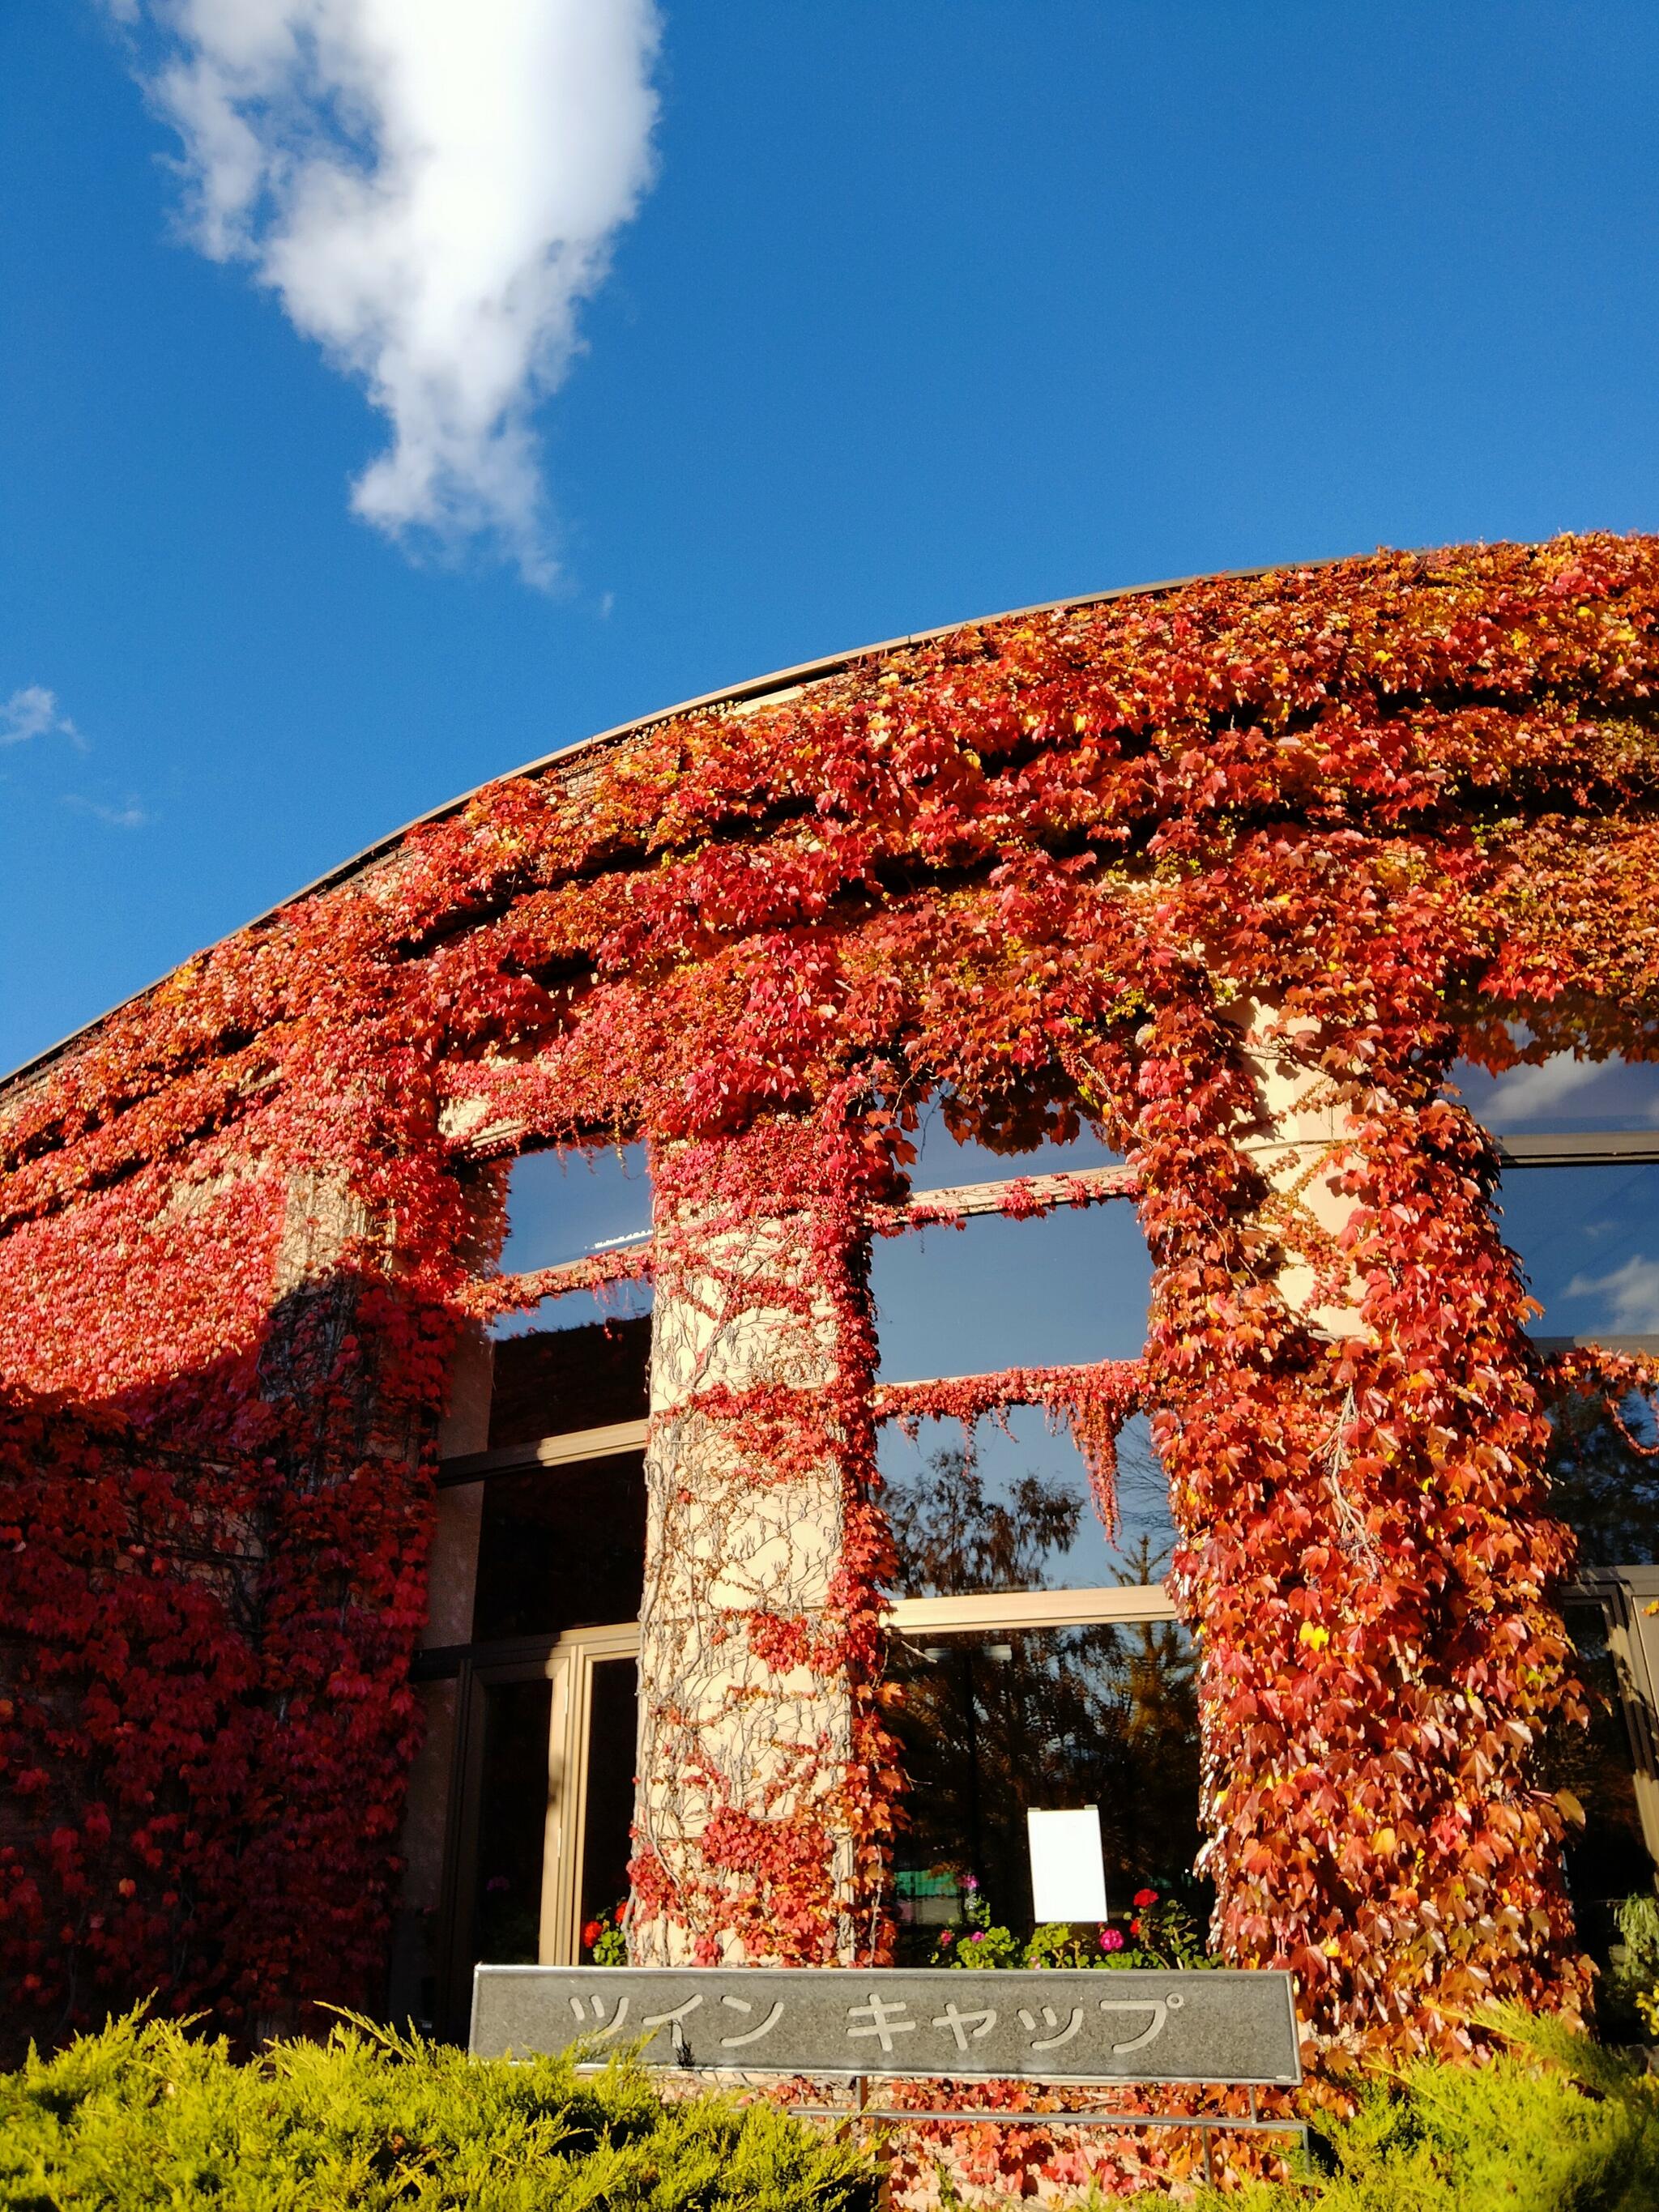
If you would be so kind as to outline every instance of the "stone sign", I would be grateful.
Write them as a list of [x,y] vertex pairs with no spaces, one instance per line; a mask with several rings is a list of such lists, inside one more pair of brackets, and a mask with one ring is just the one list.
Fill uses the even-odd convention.
[[763,1967],[635,1969],[479,1965],[476,1971],[470,2050],[479,2057],[558,2052],[580,2042],[597,2057],[611,2048],[637,2047],[646,2063],[682,2068],[830,2076],[1031,2078],[1047,2081],[1292,2085],[1301,2078],[1291,1976],[1273,1971],[781,1969]]

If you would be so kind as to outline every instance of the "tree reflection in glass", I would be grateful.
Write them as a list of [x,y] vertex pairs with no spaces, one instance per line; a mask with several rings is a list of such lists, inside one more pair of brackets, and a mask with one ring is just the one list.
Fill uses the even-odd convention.
[[[1618,1939],[1613,1909],[1625,1896],[1651,1891],[1654,1865],[1646,1848],[1636,1795],[1635,1759],[1610,1641],[1607,1606],[1594,1597],[1566,1601],[1561,1609],[1573,1645],[1575,1668],[1589,1704],[1589,1726],[1580,1728],[1559,1715],[1541,1740],[1536,1772],[1539,1787],[1565,1796],[1570,1819],[1565,1856],[1577,1936],[1606,1975],[1611,1945]],[[1604,2014],[1602,2027],[1630,2036],[1638,2031],[1634,2019],[1616,2021]]]
[[1584,1569],[1654,1564],[1659,1529],[1659,1437],[1652,1409],[1638,1392],[1627,1395],[1614,1416],[1601,1390],[1560,1389],[1547,1407],[1553,1432],[1547,1458],[1552,1480],[1551,1510],[1572,1529],[1578,1540],[1578,1565]]
[[[892,1721],[902,1744],[909,1790],[895,1860],[902,1956],[928,1948],[939,1925],[957,1920],[971,1880],[989,1904],[993,1918],[1024,1934],[1033,1927],[1026,1809],[1099,1806],[1110,1911],[1124,1917],[1139,1888],[1180,1889],[1203,1917],[1206,1908],[1189,1873],[1198,1844],[1199,1750],[1193,1645],[1184,1629],[1168,1620],[1121,1625],[956,1633],[892,1641],[888,1674],[902,1695]],[[946,1595],[1044,1587],[1049,1559],[1073,1544],[1085,1504],[1080,1492],[1042,1475],[1025,1474],[992,1496],[964,1451],[935,1454],[925,1476],[890,1493],[887,1501],[903,1565],[902,1587],[915,1594]],[[1164,1563],[1144,1537],[1114,1579],[1128,1584],[1153,1583]]]

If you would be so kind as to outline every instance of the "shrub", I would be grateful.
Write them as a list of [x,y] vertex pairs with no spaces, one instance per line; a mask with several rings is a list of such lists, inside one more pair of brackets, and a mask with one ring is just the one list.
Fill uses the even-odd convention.
[[1634,2034],[1659,2041],[1659,1903],[1650,1893],[1629,1896],[1615,1910],[1614,1917],[1620,1941],[1604,1999],[1604,2025],[1615,2032],[1628,2022]]
[[1505,2039],[1507,2048],[1484,2064],[1416,2063],[1374,2083],[1351,2119],[1317,2122],[1317,2141],[1335,2171],[1307,2183],[1201,2195],[1200,2204],[1224,2212],[1651,2212],[1659,2203],[1659,2078],[1554,2021],[1504,2008],[1486,2023]]
[[228,2212],[872,2212],[877,2191],[867,2160],[848,2142],[818,2136],[772,2106],[705,2094],[665,2105],[639,2067],[618,2059],[600,2074],[580,2076],[566,2060],[475,2061],[456,2050],[398,2038],[360,2023],[337,2027],[326,2043],[284,2042],[252,2063],[235,2063],[223,2041],[193,2040],[177,2026],[131,2015],[0,2079],[0,2206],[15,2212],[218,2206]]

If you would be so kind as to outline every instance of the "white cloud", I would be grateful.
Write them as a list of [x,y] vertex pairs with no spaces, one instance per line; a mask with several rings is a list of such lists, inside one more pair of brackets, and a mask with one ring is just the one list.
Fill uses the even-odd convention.
[[1641,1334],[1659,1333],[1659,1263],[1637,1255],[1605,1275],[1595,1277],[1576,1275],[1566,1286],[1566,1296],[1600,1295],[1605,1298],[1613,1333]]
[[32,684],[15,690],[0,708],[0,745],[16,744],[43,735],[62,735],[83,750],[85,743],[73,722],[62,713],[56,695],[44,686]]
[[1595,1083],[1605,1071],[1605,1063],[1577,1059],[1571,1052],[1553,1054],[1540,1063],[1511,1069],[1498,1079],[1483,1109],[1483,1118],[1493,1126],[1502,1127],[1537,1118],[1567,1098]]
[[77,793],[64,794],[64,803],[76,810],[88,813],[111,827],[134,830],[149,826],[156,817],[135,798],[131,797],[122,804],[113,805],[96,801]]
[[1642,1073],[1630,1077],[1626,1063],[1618,1055],[1604,1060],[1580,1059],[1569,1051],[1551,1055],[1539,1064],[1518,1066],[1500,1076],[1477,1111],[1487,1127],[1502,1132],[1548,1121],[1564,1104],[1595,1088],[1601,1091],[1600,1100],[1583,1100],[1574,1111],[1620,1116],[1628,1125],[1659,1124],[1659,1098]]
[[449,541],[482,532],[505,544],[537,581],[550,575],[532,407],[562,380],[577,345],[576,308],[605,276],[611,242],[651,179],[656,0],[111,0],[117,17],[140,26],[139,63],[156,103],[183,138],[192,237],[215,259],[246,259],[301,331],[361,381],[392,426],[392,445],[355,483],[356,511],[392,534],[428,530]]

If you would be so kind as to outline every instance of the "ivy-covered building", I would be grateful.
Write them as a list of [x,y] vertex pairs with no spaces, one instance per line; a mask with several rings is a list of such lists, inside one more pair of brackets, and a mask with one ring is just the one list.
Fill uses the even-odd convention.
[[1659,1347],[1659,540],[1597,538],[1366,560],[1108,595],[895,641],[698,701],[538,762],[394,836],[9,1079],[0,1098],[0,1958],[14,2033],[47,2039],[152,1990],[252,2039],[328,2000],[462,2033],[475,1961],[589,1957],[618,1924],[634,1960],[878,1963],[1032,1922],[1026,1811],[1100,1807],[1110,1942],[1134,1942],[1138,1894],[1184,1901],[1227,1959],[1291,1967],[1310,2026],[1347,2040],[1454,2045],[1486,1996],[1586,2007],[1613,1903],[1652,1885],[1659,1843],[1654,1365]]

